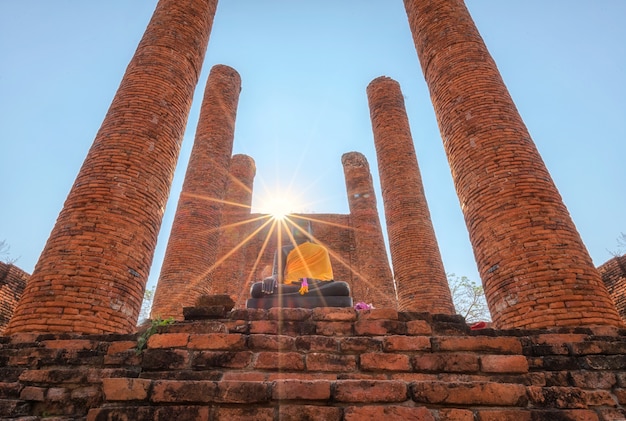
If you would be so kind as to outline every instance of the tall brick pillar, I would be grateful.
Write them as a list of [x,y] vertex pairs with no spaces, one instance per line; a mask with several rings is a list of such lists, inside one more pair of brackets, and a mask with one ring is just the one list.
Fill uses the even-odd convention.
[[369,165],[364,155],[357,152],[350,152],[343,155],[342,159],[350,212],[350,216],[356,245],[355,256],[356,269],[353,277],[355,281],[351,286],[353,296],[356,300],[371,303],[378,308],[398,308],[392,274],[390,269],[380,223]]
[[219,236],[220,220],[233,145],[236,114],[241,85],[240,75],[233,69],[224,65],[216,65],[211,70],[205,89],[193,146],[163,262],[151,311],[151,317],[173,317],[178,320],[183,318],[182,310],[184,306],[193,306],[197,298],[209,292],[209,283],[205,281],[207,270],[216,261]]
[[194,91],[202,65],[218,0],[161,0],[128,67],[101,127],[86,158],[5,333],[37,331],[89,333],[132,332],[139,313],[159,231]]
[[397,290],[399,309],[433,313],[455,314],[454,307],[425,195],[401,90],[397,82],[387,77],[379,77],[370,83],[367,90],[379,171],[393,271]]
[[251,208],[253,183],[256,172],[255,162],[251,157],[241,154],[237,154],[232,157],[230,168],[230,175],[227,185],[224,206],[222,212],[222,222],[219,232],[219,247],[217,264],[211,273],[210,292],[214,294],[229,294],[236,301],[241,298],[242,300],[248,297],[249,285],[245,286],[247,275],[245,268],[249,266],[245,259],[245,251],[249,235],[253,232],[256,224],[251,223]]
[[416,48],[431,96],[449,163],[494,322],[499,328],[546,328],[555,326],[604,325],[621,325],[620,318],[602,281],[523,122],[489,53],[462,0],[405,0],[406,11]]

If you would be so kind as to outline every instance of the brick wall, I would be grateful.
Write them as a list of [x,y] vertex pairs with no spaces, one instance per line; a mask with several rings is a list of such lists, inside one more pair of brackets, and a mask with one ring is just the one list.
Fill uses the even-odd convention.
[[25,288],[27,280],[29,279],[30,275],[12,264],[0,262],[0,335],[3,333],[13,314],[16,306]]
[[611,296],[622,319],[626,322],[626,255],[616,256],[598,267],[601,277]]
[[320,419],[331,421],[350,421],[386,418],[429,421],[540,421],[567,420],[614,421],[626,418],[626,331],[613,328],[565,328],[546,330],[486,330],[470,331],[460,316],[419,314],[386,309],[358,312],[352,309],[317,309],[237,310],[224,319],[179,322],[161,329],[149,338],[145,351],[137,353],[137,335],[20,334],[0,338],[0,419],[41,416],[94,421],[118,419],[149,420],[195,419],[214,420],[287,420]]
[[207,273],[207,269],[212,267],[217,259],[223,203],[226,187],[229,181],[229,169],[233,146],[236,113],[241,87],[241,78],[234,69],[223,65],[217,65],[212,68],[206,84],[194,141],[165,254],[151,312],[154,317],[174,317],[182,320],[182,309],[184,305],[192,305],[200,295],[210,293],[211,285],[211,273]]
[[96,333],[133,331],[140,310],[165,206],[167,201],[193,95],[201,69],[218,0],[160,0],[158,4],[78,175],[7,329],[11,332],[35,331]]
[[501,328],[525,327],[534,328],[599,324],[622,325],[621,320],[601,279],[539,154],[477,29],[462,0],[404,0],[407,15],[417,52],[433,103],[456,190],[465,219],[478,268],[494,323]]
[[399,309],[434,313],[455,314],[455,309],[428,208],[400,85],[393,79],[386,77],[380,77],[373,80],[366,89],[368,97],[379,171],[391,257],[397,289]]

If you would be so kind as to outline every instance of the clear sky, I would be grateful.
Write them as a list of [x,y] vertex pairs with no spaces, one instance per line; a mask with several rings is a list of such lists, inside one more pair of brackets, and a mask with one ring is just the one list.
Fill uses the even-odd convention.
[[[371,80],[384,74],[398,81],[403,91],[424,186],[446,271],[479,280],[468,236],[401,0],[220,0],[161,231],[148,286],[156,284],[193,140],[203,91],[210,68],[217,63],[234,67],[243,77],[233,152],[253,156],[257,167],[253,208],[258,211],[263,198],[276,191],[291,191],[299,203],[294,212],[349,213],[340,155],[350,151],[362,152],[370,163],[383,224],[384,218],[373,138],[365,89]],[[96,1],[64,0],[0,0],[0,238],[10,246],[10,256],[25,271],[31,273],[156,5],[156,0],[118,0]],[[626,3],[622,0],[466,0],[473,17],[596,265],[604,263],[617,248],[617,237],[626,230],[626,24]]]

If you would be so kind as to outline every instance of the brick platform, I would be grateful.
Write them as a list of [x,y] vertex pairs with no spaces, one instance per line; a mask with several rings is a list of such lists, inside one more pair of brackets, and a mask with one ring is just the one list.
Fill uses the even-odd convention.
[[459,316],[419,314],[383,309],[360,312],[350,309],[274,309],[270,310],[234,310],[227,319],[176,322],[150,337],[143,353],[136,352],[137,335],[18,334],[0,338],[0,419],[28,420],[46,416],[56,419],[108,420],[117,419],[150,420],[296,420],[309,419],[340,420],[368,420],[383,417],[391,419],[452,421],[477,420],[626,420],[626,331],[613,328],[563,328],[551,330],[471,331]]

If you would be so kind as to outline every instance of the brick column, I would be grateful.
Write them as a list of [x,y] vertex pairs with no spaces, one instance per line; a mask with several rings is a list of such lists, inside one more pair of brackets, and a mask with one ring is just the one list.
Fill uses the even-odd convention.
[[531,138],[481,37],[462,0],[405,0],[405,5],[416,48],[430,92],[459,200],[463,211],[494,323],[498,328],[540,328],[599,324],[608,325],[621,325],[621,321],[607,291]]
[[246,285],[246,280],[249,274],[245,269],[250,266],[250,262],[246,262],[245,251],[248,244],[248,236],[254,231],[256,224],[251,223],[251,208],[253,183],[256,172],[255,162],[251,157],[241,154],[237,154],[232,157],[230,168],[230,176],[226,188],[225,201],[222,213],[222,222],[219,232],[219,247],[217,265],[211,274],[210,293],[215,294],[230,294],[234,301],[243,300],[247,297],[250,284]]
[[352,294],[355,301],[364,301],[372,304],[378,308],[397,308],[397,303],[392,274],[390,269],[380,223],[369,165],[364,155],[357,152],[350,152],[343,155],[342,159],[350,212],[351,225],[354,231],[354,240],[356,245],[355,256],[356,267],[354,281],[351,285]]
[[133,332],[140,309],[144,291],[189,111],[209,38],[217,0],[161,0],[128,67],[106,116],[73,186],[8,327],[6,333],[37,331],[86,333]]
[[217,65],[212,68],[206,85],[194,142],[160,274],[150,317],[183,319],[182,310],[184,306],[193,306],[198,297],[209,292],[210,286],[206,279],[208,269],[215,263],[220,232],[218,231],[226,186],[228,182],[228,174],[234,136],[236,113],[241,86],[240,76],[234,69],[223,65]]
[[397,82],[387,77],[379,77],[371,82],[367,88],[374,138],[376,149],[393,271],[397,289],[399,310],[409,310],[422,312],[452,314],[455,312],[447,279],[429,212],[400,86]]
[[4,330],[12,316],[19,300],[22,295],[30,275],[12,264],[0,262],[0,335],[2,335]]

